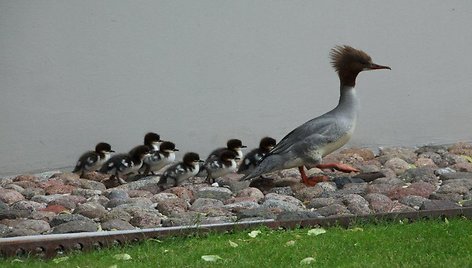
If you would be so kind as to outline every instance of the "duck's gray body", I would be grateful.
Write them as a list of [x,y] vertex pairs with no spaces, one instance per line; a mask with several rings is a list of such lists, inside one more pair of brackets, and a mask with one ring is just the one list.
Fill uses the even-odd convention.
[[332,110],[299,126],[287,135],[270,151],[253,171],[242,179],[245,180],[257,177],[263,174],[283,169],[304,166],[308,168],[314,167],[321,163],[323,157],[338,149],[348,142],[354,131],[356,124],[359,107],[359,102],[354,86],[341,86],[341,94],[338,105]]

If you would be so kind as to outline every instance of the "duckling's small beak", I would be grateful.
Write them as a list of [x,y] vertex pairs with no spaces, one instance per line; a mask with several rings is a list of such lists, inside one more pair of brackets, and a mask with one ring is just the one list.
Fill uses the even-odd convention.
[[172,151],[178,151],[180,150],[176,148]]
[[367,68],[370,70],[384,69],[388,69],[390,70],[392,69],[388,66],[378,65],[379,64],[371,63],[373,64],[369,67]]

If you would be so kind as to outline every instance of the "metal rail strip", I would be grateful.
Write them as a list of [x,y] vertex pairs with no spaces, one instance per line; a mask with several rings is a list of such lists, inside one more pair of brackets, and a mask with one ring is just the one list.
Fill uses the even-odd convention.
[[443,210],[434,210],[410,212],[376,214],[368,215],[346,216],[287,220],[283,221],[267,220],[233,223],[154,228],[120,231],[85,232],[81,233],[40,235],[6,238],[0,238],[0,254],[2,257],[25,256],[35,255],[44,258],[53,258],[58,254],[62,254],[74,250],[79,250],[86,251],[90,250],[135,242],[151,238],[161,239],[166,237],[199,234],[203,234],[211,232],[217,232],[222,233],[232,231],[241,230],[264,226],[273,229],[283,228],[288,229],[318,226],[326,227],[335,225],[347,227],[355,223],[366,222],[374,222],[407,219],[412,221],[425,218],[454,217],[462,216],[467,218],[472,219],[472,207],[462,208]]

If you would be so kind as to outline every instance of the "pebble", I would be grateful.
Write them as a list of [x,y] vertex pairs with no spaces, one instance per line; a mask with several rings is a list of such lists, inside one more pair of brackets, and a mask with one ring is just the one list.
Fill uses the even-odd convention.
[[352,214],[359,215],[364,215],[372,213],[369,207],[369,202],[360,195],[356,194],[348,194],[343,197],[343,203]]
[[[472,143],[458,143],[451,146],[425,146],[418,148],[381,148],[378,155],[366,148],[348,148],[330,155],[324,160],[342,161],[362,169],[360,174],[342,174],[337,171],[311,169],[308,173],[323,173],[332,178],[332,181],[322,182],[313,187],[302,185],[297,168],[266,174],[267,179],[240,182],[238,174],[231,174],[217,180],[218,187],[207,184],[203,178],[193,178],[179,186],[162,191],[157,184],[159,177],[150,176],[108,189],[102,181],[107,177],[93,171],[80,178],[75,174],[56,171],[31,175],[27,174],[0,179],[0,237],[53,233],[66,233],[98,230],[100,225],[103,230],[122,230],[166,226],[173,226],[269,219],[304,219],[322,217],[454,208],[472,206],[472,164],[468,160],[472,151]],[[375,178],[367,175],[377,172]]]
[[119,219],[112,219],[107,221],[106,221],[101,224],[102,229],[105,230],[109,231],[116,230],[131,230],[136,228],[127,221]]
[[74,209],[74,214],[79,214],[92,219],[105,217],[103,216],[109,212],[105,209],[105,207],[98,203],[92,202],[86,202],[88,203],[79,204],[75,210]]
[[229,199],[232,195],[232,194],[231,190],[226,188],[220,187],[202,187],[197,191],[196,196],[198,198],[205,198],[216,199],[222,201]]
[[18,201],[24,200],[26,198],[20,193],[15,191],[15,190],[0,188],[0,201],[5,203],[8,204],[12,204]]
[[386,161],[385,166],[386,167],[392,170],[396,175],[400,175],[410,168],[410,164],[401,158],[395,157],[396,158],[392,158]]
[[72,221],[68,222],[58,225],[53,228],[51,233],[56,234],[67,233],[88,232],[94,232],[98,230],[99,228],[98,224],[92,221],[86,220],[78,220],[76,221]]
[[161,225],[162,217],[158,214],[154,212],[148,211],[142,211],[135,214],[130,221],[130,225],[131,223],[134,227],[143,228],[153,228],[158,227]]
[[378,213],[385,213],[390,212],[393,207],[394,203],[393,202],[388,196],[381,194],[375,193],[371,193],[373,194],[367,194],[364,198],[369,202],[369,206],[372,210],[373,212]]

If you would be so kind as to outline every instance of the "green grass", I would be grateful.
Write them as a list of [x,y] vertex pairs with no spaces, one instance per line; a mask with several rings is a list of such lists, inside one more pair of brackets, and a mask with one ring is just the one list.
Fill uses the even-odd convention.
[[[53,260],[45,261],[30,257],[21,262],[10,259],[0,260],[0,267],[109,267],[113,265],[120,267],[383,267],[472,267],[472,221],[461,218],[447,220],[424,220],[411,223],[393,223],[383,222],[375,224],[358,224],[355,228],[346,229],[339,227],[327,228],[324,234],[308,236],[309,229],[285,230],[272,230],[260,227],[261,234],[254,238],[248,236],[249,231],[221,234],[211,234],[198,237],[176,238],[167,238],[162,241],[150,240],[136,244],[85,253],[76,253],[67,255],[68,259],[57,264]],[[217,255],[223,258],[214,262],[207,262],[201,259],[201,255]],[[115,260],[114,255],[127,253],[133,258],[130,260]],[[313,257],[314,261],[307,265],[300,264],[301,259]],[[230,241],[237,243],[237,247],[230,245]],[[286,244],[290,241],[295,241],[292,246]]]

